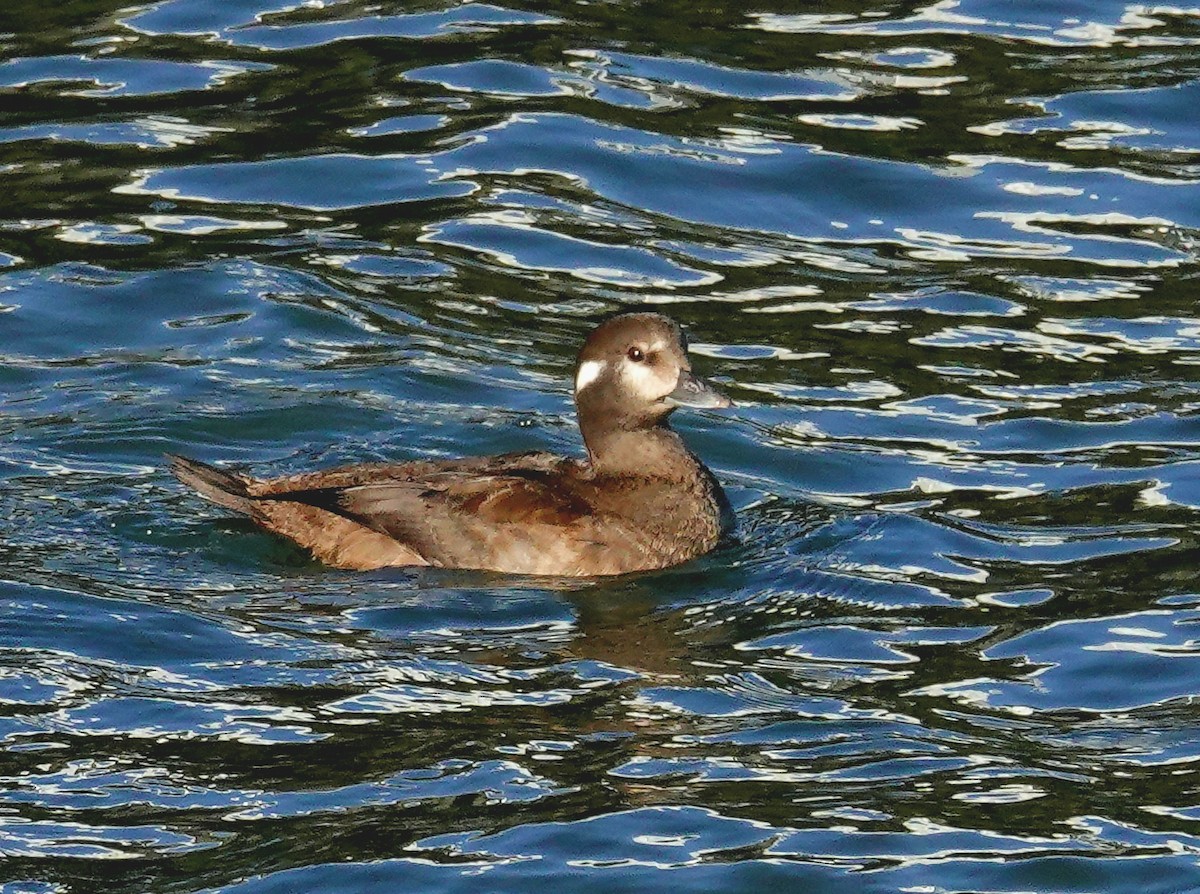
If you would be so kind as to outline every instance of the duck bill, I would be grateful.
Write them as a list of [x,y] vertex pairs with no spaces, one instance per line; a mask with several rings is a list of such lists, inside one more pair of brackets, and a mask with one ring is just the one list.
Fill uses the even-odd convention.
[[733,405],[730,398],[705,381],[697,377],[689,370],[682,370],[679,375],[675,389],[663,398],[666,404],[673,407],[683,406],[697,408],[727,408]]

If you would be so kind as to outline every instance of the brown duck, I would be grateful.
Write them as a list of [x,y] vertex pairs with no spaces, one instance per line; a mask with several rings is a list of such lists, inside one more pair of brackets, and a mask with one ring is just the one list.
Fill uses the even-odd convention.
[[179,456],[169,456],[174,475],[216,504],[247,515],[265,529],[293,540],[323,562],[339,568],[362,570],[393,566],[433,566],[555,576],[609,575],[671,566],[694,558],[716,547],[729,518],[728,505],[717,481],[666,422],[675,407],[725,408],[729,399],[692,374],[683,333],[673,320],[655,313],[627,313],[610,318],[589,335],[579,355],[574,392],[580,428],[588,456],[586,461],[535,452],[448,461],[363,464],[272,479],[257,479]]

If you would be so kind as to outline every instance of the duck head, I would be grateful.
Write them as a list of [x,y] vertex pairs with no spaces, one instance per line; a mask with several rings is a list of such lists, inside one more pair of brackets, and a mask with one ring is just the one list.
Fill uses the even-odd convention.
[[730,399],[693,373],[687,353],[687,341],[679,325],[666,316],[655,313],[625,313],[610,318],[589,335],[580,351],[575,379],[574,396],[585,441],[594,458],[599,440],[608,432],[634,432],[664,425],[669,414],[678,407],[723,408],[731,406]]

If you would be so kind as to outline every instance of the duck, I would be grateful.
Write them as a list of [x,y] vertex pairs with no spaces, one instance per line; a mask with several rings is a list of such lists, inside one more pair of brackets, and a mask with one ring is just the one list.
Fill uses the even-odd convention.
[[604,320],[585,339],[576,362],[573,393],[586,459],[534,451],[450,460],[358,464],[280,477],[256,478],[239,469],[218,467],[179,455],[167,454],[172,474],[203,497],[308,550],[315,559],[334,568],[358,571],[423,566],[541,576],[582,577],[626,574],[680,565],[713,550],[732,527],[732,511],[719,482],[667,422],[676,408],[724,409],[733,405],[729,397],[693,373],[684,332],[673,319],[655,312],[624,312]]

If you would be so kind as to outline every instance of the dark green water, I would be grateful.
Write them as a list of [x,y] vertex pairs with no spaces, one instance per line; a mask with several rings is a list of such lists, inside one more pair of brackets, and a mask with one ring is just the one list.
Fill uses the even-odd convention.
[[[158,4],[9,2],[0,22],[0,893],[501,891],[1174,892],[1200,889],[1200,665],[1199,510],[1200,7],[1024,2],[727,5],[613,2],[443,6],[273,0],[171,0]],[[345,462],[548,449],[579,452],[569,384],[579,340],[606,312],[648,302],[688,328],[696,364],[738,401],[731,413],[677,415],[677,426],[723,481],[739,514],[739,542],[678,570],[572,585],[446,572],[334,572],[185,492],[164,470],[164,450],[283,473]]]

